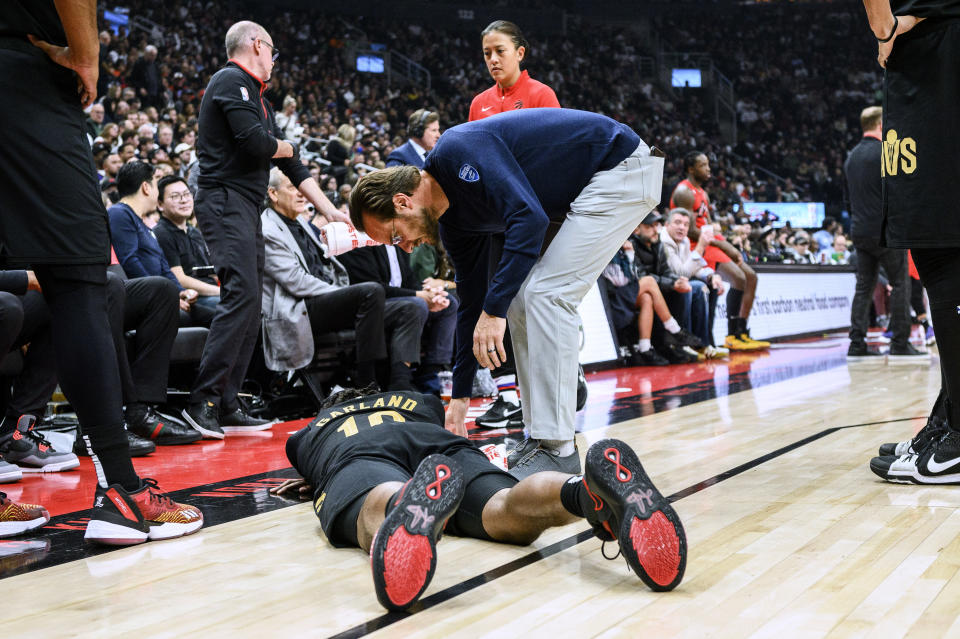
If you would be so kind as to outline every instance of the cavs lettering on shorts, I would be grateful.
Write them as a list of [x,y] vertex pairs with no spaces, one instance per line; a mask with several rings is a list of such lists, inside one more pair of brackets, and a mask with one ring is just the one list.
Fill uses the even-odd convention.
[[897,130],[889,129],[882,145],[882,177],[891,177],[903,174],[907,175],[912,174],[917,170],[917,143],[912,137],[899,137]]

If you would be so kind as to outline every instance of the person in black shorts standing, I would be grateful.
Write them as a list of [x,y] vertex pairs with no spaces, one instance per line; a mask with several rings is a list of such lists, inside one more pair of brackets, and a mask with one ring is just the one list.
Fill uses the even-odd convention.
[[295,147],[285,140],[270,104],[263,95],[279,52],[272,38],[261,25],[243,20],[229,27],[224,41],[229,62],[212,77],[203,96],[198,117],[199,135],[197,146],[199,171],[195,210],[196,217],[220,281],[220,298],[204,348],[189,407],[182,412],[187,421],[207,438],[223,439],[225,432],[269,429],[270,423],[245,414],[236,396],[244,379],[259,334],[264,262],[264,243],[260,221],[260,208],[265,198],[271,163],[275,164],[329,221],[349,221],[348,217],[334,208],[301,161]]
[[[328,397],[314,421],[291,436],[286,445],[287,457],[304,479],[289,480],[271,491],[277,494],[293,493],[311,499],[328,542],[337,547],[358,547],[370,553],[376,594],[382,605],[391,610],[403,610],[414,604],[428,585],[436,568],[436,542],[443,533],[523,545],[532,543],[546,528],[568,524],[584,516],[604,541],[617,540],[628,563],[647,585],[657,591],[671,590],[681,582],[686,563],[686,539],[679,517],[646,476],[634,452],[622,441],[607,439],[595,443],[587,453],[584,476],[542,471],[520,481],[489,462],[486,456],[468,440],[444,429],[443,404],[434,396],[402,391],[375,394],[349,389]],[[656,535],[659,543],[643,543],[647,535]]]
[[[928,424],[911,442],[881,446],[880,455],[870,460],[871,471],[887,480],[925,484],[960,483],[960,408],[951,398],[960,397],[960,269],[960,212],[952,186],[960,182],[960,164],[955,160],[960,138],[955,122],[960,114],[960,0],[864,0],[870,26],[878,41],[878,62],[885,68],[882,147],[883,203],[882,239],[889,248],[909,248],[929,297],[932,319],[936,327],[944,389]],[[943,406],[947,422],[935,418],[938,407]],[[899,456],[883,454],[899,448],[905,451]]]
[[[93,511],[84,538],[106,544],[130,544],[193,533],[204,524],[200,510],[164,499],[153,480],[141,480],[133,468],[123,424],[119,370],[107,315],[106,286],[110,249],[107,215],[100,197],[96,171],[84,127],[83,109],[96,99],[99,48],[95,0],[8,0],[0,4],[0,85],[6,116],[0,131],[0,170],[6,183],[0,226],[0,267],[31,265],[50,309],[58,378],[79,419],[88,449],[92,449],[98,480]],[[46,440],[31,431],[1,446],[22,446],[27,439],[42,450]]]

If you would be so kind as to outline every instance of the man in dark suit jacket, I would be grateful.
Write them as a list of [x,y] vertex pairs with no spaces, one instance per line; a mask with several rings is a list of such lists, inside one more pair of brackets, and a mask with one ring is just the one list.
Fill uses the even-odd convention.
[[424,304],[430,312],[422,333],[421,342],[423,356],[414,381],[425,392],[439,392],[438,372],[451,363],[458,305],[457,297],[448,295],[446,291],[424,288],[414,277],[409,262],[409,255],[393,246],[380,245],[355,249],[338,257],[347,269],[351,282],[378,282],[384,287],[386,298],[385,316],[390,314],[391,301],[416,299]]
[[406,165],[410,165],[422,168],[427,153],[433,148],[440,136],[439,117],[438,113],[425,109],[419,109],[409,116],[407,131],[409,140],[389,154],[386,163],[387,167]]

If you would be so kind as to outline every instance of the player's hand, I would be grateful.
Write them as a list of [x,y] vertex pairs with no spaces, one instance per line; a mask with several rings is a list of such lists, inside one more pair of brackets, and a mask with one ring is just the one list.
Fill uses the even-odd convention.
[[492,370],[504,364],[507,360],[503,339],[506,328],[506,319],[492,316],[483,311],[475,327],[473,338],[473,354],[481,366]]
[[273,487],[269,489],[269,493],[278,496],[289,496],[289,498],[298,498],[302,500],[310,500],[312,497],[312,487],[302,478],[288,479],[278,486]]
[[28,284],[27,289],[35,291],[42,292],[42,288],[37,279],[35,273],[31,270],[27,270]]
[[455,398],[451,399],[445,415],[445,428],[452,433],[463,437],[467,437],[467,433],[465,425],[466,414],[469,406],[469,398]]
[[99,75],[99,65],[97,59],[90,62],[78,60],[69,46],[64,47],[53,45],[48,42],[39,39],[32,35],[28,35],[29,42],[44,51],[53,62],[75,72],[77,76],[77,92],[83,108],[89,107],[97,97],[97,83]]
[[[895,35],[890,41],[883,43],[878,42],[878,61],[881,67],[886,68],[887,59],[892,52],[894,43],[899,36],[909,31],[926,18],[918,18],[914,16],[897,16],[897,27]],[[887,37],[888,33],[882,37]]]

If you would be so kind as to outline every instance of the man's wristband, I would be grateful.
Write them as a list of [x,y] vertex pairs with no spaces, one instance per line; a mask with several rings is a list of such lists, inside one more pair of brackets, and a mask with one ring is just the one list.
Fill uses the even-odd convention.
[[882,44],[882,43],[886,43],[893,39],[896,33],[898,26],[898,19],[896,15],[893,15],[894,21],[893,26],[889,35],[884,39],[877,38],[878,42]]

